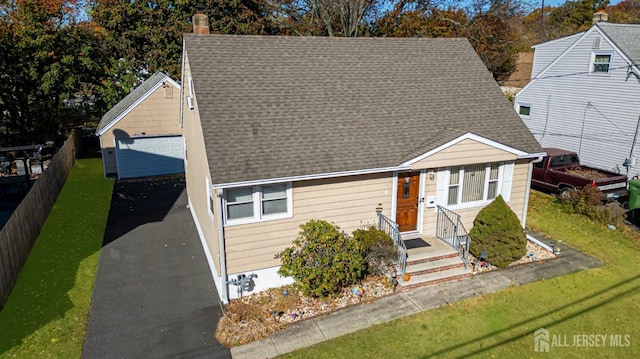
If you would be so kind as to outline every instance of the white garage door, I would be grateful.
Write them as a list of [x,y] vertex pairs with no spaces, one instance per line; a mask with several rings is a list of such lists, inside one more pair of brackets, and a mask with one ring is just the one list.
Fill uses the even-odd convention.
[[171,174],[184,173],[183,152],[183,142],[181,136],[162,136],[160,137],[142,137],[134,138],[116,139],[116,158],[118,178],[130,178],[152,176]]

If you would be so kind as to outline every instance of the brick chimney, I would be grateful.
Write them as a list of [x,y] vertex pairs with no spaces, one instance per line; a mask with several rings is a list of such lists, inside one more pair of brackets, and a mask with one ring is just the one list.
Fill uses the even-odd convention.
[[207,15],[203,13],[205,9],[204,5],[196,5],[196,13],[192,16],[193,32],[194,34],[205,35],[210,34],[209,20]]
[[600,10],[593,14],[592,19],[592,24],[595,24],[599,22],[608,22],[608,12],[607,14],[604,10]]

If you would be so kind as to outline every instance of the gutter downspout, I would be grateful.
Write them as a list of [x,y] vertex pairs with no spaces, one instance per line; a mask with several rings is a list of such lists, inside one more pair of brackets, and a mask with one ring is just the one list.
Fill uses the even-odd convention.
[[221,291],[220,295],[224,304],[228,304],[229,300],[227,278],[225,238],[224,235],[224,224],[222,212],[223,204],[223,190],[218,189],[216,192],[216,196],[218,200],[218,208],[217,212],[218,230],[219,254],[220,265],[221,285]]
[[525,196],[522,216],[521,223],[522,228],[526,228],[526,222],[528,211],[528,206],[530,193],[533,168],[534,163],[538,163],[542,161],[543,157],[542,156],[529,163],[529,168],[525,192]]
[[183,112],[184,108],[183,104],[184,100],[184,88],[185,68],[185,58],[186,50],[184,36],[183,37],[183,52],[181,68],[180,92],[180,99],[179,122],[179,127],[183,129]]

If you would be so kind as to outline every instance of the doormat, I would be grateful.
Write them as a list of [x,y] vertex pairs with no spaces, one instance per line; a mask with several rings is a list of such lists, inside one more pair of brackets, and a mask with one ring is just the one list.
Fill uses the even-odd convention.
[[404,242],[407,249],[411,249],[424,247],[428,247],[431,245],[425,241],[421,238],[414,238],[416,239],[405,240]]

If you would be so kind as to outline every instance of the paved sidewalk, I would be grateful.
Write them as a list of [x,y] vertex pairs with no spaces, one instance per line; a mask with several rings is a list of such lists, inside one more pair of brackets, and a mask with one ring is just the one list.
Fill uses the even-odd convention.
[[562,251],[560,257],[541,263],[534,263],[497,271],[492,271],[461,280],[397,293],[372,303],[349,307],[322,317],[313,318],[298,323],[263,340],[230,349],[234,359],[271,358],[366,328],[372,325],[379,324],[475,296],[498,291],[508,287],[526,284],[542,279],[547,279],[605,265],[595,258],[583,254],[565,245],[561,245]]

